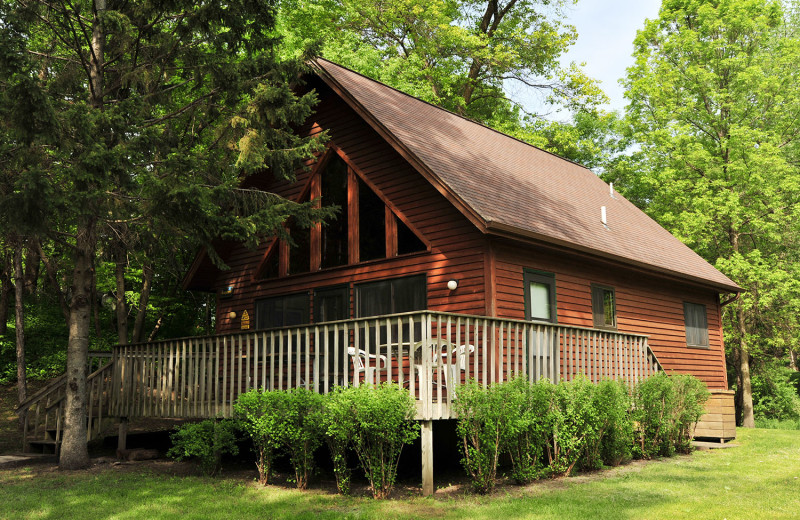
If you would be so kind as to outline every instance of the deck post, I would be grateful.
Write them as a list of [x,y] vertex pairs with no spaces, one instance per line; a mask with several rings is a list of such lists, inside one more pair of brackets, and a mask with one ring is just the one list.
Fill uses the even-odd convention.
[[422,488],[423,496],[432,496],[434,492],[433,469],[433,433],[432,420],[421,421],[421,440],[422,472]]
[[127,441],[128,425],[128,417],[121,417],[120,419],[118,437],[118,446],[117,448],[118,452],[122,450],[126,450]]

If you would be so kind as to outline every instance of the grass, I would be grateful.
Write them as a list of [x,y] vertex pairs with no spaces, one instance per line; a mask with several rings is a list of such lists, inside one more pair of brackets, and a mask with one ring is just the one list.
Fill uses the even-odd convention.
[[155,471],[152,465],[100,466],[81,472],[66,472],[34,466],[0,471],[0,518],[29,519],[90,518],[127,519],[246,518],[361,518],[464,518],[487,519],[511,518],[554,519],[593,518],[616,519],[673,519],[796,518],[800,505],[800,431],[739,430],[736,448],[700,452],[646,464],[636,463],[620,468],[582,476],[537,483],[521,488],[503,485],[492,497],[477,497],[461,491],[439,492],[434,499],[411,496],[379,501],[361,497],[342,497],[320,490],[301,492],[281,487],[260,487],[243,479],[176,476]]
[[800,430],[800,419],[786,419],[782,420],[778,419],[756,419],[755,424],[757,428],[788,430]]

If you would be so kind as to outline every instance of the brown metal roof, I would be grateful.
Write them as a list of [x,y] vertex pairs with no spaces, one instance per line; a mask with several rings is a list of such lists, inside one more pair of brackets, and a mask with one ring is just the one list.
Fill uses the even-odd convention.
[[[609,186],[589,169],[415,98],[328,61],[320,59],[315,62],[319,75],[443,193],[447,195],[466,216],[487,233],[523,236],[571,248],[702,283],[726,291],[741,291],[737,285],[619,194],[611,196]],[[601,209],[606,206],[607,226],[601,222]]]

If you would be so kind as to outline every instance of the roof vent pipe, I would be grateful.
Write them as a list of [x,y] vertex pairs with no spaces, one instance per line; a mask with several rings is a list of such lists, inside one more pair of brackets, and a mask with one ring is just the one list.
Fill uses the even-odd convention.
[[601,206],[601,221],[604,226],[607,226],[607,217],[606,206]]
[[610,183],[609,184],[610,194],[611,198],[614,198],[614,191],[613,182],[612,182]]

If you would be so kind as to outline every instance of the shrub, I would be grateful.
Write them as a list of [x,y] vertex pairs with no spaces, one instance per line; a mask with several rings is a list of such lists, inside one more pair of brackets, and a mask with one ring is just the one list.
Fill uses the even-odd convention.
[[231,420],[220,420],[208,419],[201,422],[185,424],[177,428],[171,436],[173,445],[167,453],[168,456],[179,461],[188,458],[197,458],[201,469],[206,475],[215,475],[220,469],[222,455],[229,454],[234,455],[238,454],[236,430],[236,423]]
[[553,385],[544,380],[536,384],[530,384],[526,378],[519,377],[498,385],[493,390],[499,394],[494,401],[503,407],[501,413],[505,419],[500,423],[501,451],[508,454],[511,461],[511,469],[510,476],[519,484],[525,484],[541,477],[545,470],[542,460],[552,427],[553,417]]
[[323,408],[323,396],[302,388],[298,388],[285,391],[285,406],[280,431],[281,443],[289,452],[291,462],[295,470],[297,489],[306,489],[314,466],[314,452],[322,444],[323,436],[322,414]]
[[555,385],[555,401],[557,408],[552,411],[552,438],[546,450],[549,464],[549,471],[556,475],[569,475],[584,453],[588,444],[596,442],[599,426],[598,414],[595,409],[593,396],[595,387],[587,378],[580,376],[571,381],[563,381]]
[[692,375],[676,374],[671,376],[674,388],[674,407],[672,412],[673,430],[672,442],[676,450],[683,453],[691,452],[691,438],[695,425],[704,412],[704,404],[711,395],[704,383]]
[[352,445],[371,484],[374,498],[384,498],[388,496],[395,482],[400,454],[403,446],[412,442],[419,436],[419,427],[413,420],[415,412],[415,403],[408,391],[394,384],[384,383],[378,386],[363,385],[346,389],[342,392],[350,402],[356,427],[352,439]]
[[350,490],[351,472],[347,459],[347,452],[355,433],[357,424],[355,419],[352,400],[352,392],[336,387],[334,391],[328,394],[324,402],[324,411],[322,415],[322,428],[325,435],[325,439],[331,454],[338,492],[346,496]]
[[637,383],[634,393],[634,417],[636,424],[634,454],[642,458],[651,458],[655,456],[672,456],[676,450],[687,452],[691,449],[691,434],[693,427],[704,411],[704,404],[710,395],[703,382],[690,375],[678,375],[668,376],[662,372]]
[[462,464],[470,476],[473,489],[482,495],[494,490],[499,456],[501,451],[503,438],[509,438],[503,434],[507,426],[508,416],[503,401],[503,391],[494,384],[486,390],[474,380],[458,387],[457,398],[454,402],[454,409],[458,417],[457,432],[462,440],[463,455]]
[[[623,381],[603,380],[597,386],[595,393],[595,408],[598,412],[600,418],[599,441],[599,457],[604,465],[616,466],[626,461],[630,460],[633,441],[633,424],[630,413],[631,401],[627,385]],[[587,467],[599,467],[596,463],[592,463],[592,457],[587,455]]]
[[274,459],[282,444],[282,432],[284,417],[286,413],[286,401],[285,394],[277,391],[268,392],[253,390],[239,396],[234,406],[236,416],[242,428],[249,436],[253,443],[253,447],[257,457],[256,464],[259,476],[258,481],[265,486],[268,482]]

